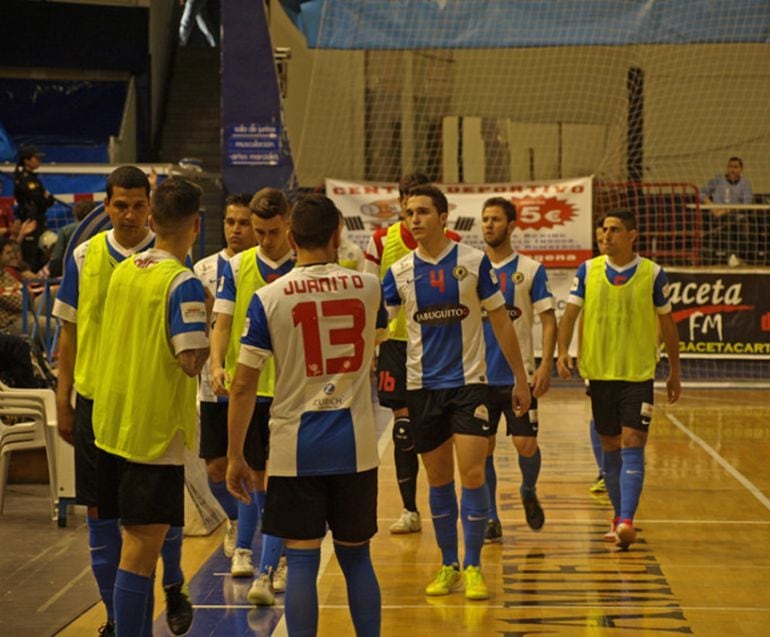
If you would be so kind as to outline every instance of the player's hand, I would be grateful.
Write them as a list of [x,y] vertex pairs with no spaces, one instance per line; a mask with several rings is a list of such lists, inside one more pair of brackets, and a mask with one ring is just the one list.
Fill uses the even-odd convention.
[[57,404],[57,430],[60,437],[68,443],[74,446],[75,442],[75,424],[74,411],[70,403],[65,403]]
[[151,192],[154,192],[157,187],[158,183],[158,174],[155,168],[151,166],[150,172],[148,176],[148,180],[150,185]]
[[678,377],[674,378],[669,377],[666,383],[667,391],[668,403],[671,404],[675,403],[678,399],[680,395],[681,391],[681,383]]
[[559,353],[557,360],[557,370],[561,378],[568,379],[572,377],[574,368],[574,359],[567,353]]
[[516,383],[512,390],[512,405],[514,413],[518,417],[522,417],[528,412],[531,401],[531,396],[529,386],[525,383]]
[[226,396],[230,394],[227,388],[231,381],[228,372],[222,367],[211,367],[211,387],[216,396]]
[[533,378],[532,394],[535,398],[539,398],[546,394],[550,388],[551,374],[551,366],[541,364],[535,371]]
[[226,475],[226,483],[228,491],[237,499],[245,504],[250,504],[251,500],[250,494],[255,491],[255,485],[252,473],[242,456],[234,459],[228,458],[228,463]]

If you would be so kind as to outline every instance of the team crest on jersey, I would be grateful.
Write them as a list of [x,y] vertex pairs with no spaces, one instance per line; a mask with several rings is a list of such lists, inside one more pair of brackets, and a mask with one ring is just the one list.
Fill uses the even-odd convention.
[[470,308],[461,304],[441,304],[431,306],[416,312],[413,317],[416,322],[423,325],[436,326],[446,325],[461,321],[468,317],[470,313]]
[[517,271],[512,274],[511,280],[515,284],[520,284],[524,282],[525,278],[524,274],[521,272]]
[[508,314],[510,320],[513,321],[517,320],[522,314],[521,309],[513,305],[506,305],[505,307]]
[[452,273],[455,279],[462,281],[468,274],[468,271],[466,267],[459,265],[454,268]]

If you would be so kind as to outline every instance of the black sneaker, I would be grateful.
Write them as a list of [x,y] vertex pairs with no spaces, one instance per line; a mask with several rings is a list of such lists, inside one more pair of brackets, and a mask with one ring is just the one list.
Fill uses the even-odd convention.
[[115,625],[113,620],[108,620],[105,624],[100,627],[97,634],[101,637],[115,637]]
[[166,599],[166,617],[169,630],[175,635],[182,635],[188,631],[193,621],[193,609],[185,583],[181,583],[170,586],[164,588]]
[[485,534],[485,543],[502,543],[502,531],[501,524],[499,520],[488,520],[487,526]]
[[531,529],[538,531],[543,527],[545,520],[544,512],[536,495],[522,495],[522,501],[524,508],[527,522]]

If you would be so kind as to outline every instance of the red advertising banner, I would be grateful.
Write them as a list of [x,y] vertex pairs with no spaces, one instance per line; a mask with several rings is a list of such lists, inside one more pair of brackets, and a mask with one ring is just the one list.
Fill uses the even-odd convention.
[[[571,180],[474,185],[468,184],[437,184],[447,195],[449,206],[448,227],[462,235],[463,242],[484,249],[481,227],[481,214],[484,202],[489,198],[499,196],[508,198],[516,205],[518,213],[517,227],[511,240],[516,249],[542,262],[550,268],[575,268],[583,261],[592,256],[592,223],[591,219],[592,181],[590,177]],[[326,179],[326,193],[346,216],[349,238],[364,247],[375,229],[387,226],[398,220],[399,205],[397,183],[371,183]]]

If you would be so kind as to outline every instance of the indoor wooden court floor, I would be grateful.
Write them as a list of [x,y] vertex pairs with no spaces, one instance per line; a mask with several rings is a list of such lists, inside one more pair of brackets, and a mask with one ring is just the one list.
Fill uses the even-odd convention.
[[[626,553],[601,540],[611,518],[607,497],[591,495],[588,488],[596,473],[588,437],[589,406],[581,388],[556,388],[540,404],[540,441],[544,463],[538,490],[547,518],[543,531],[535,534],[526,525],[518,496],[519,470],[510,441],[500,438],[496,455],[500,509],[505,542],[483,548],[483,567],[492,595],[487,602],[466,602],[461,592],[442,598],[427,598],[422,590],[440,563],[429,518],[424,473],[420,475],[419,501],[424,518],[423,533],[392,537],[386,530],[400,512],[393,467],[389,428],[381,435],[380,532],[373,541],[373,557],[383,593],[382,632],[383,636],[474,635],[521,636],[525,635],[590,636],[688,634],[719,637],[770,635],[770,407],[767,390],[685,390],[679,404],[668,408],[660,391],[647,451],[645,487],[638,516],[639,541]],[[191,589],[197,615],[189,635],[286,635],[280,596],[277,607],[257,610],[245,600],[249,582],[232,581],[220,547],[221,530],[209,538],[185,540],[185,571],[192,574]],[[326,541],[319,580],[320,636],[343,637],[354,634],[347,610],[344,580]],[[103,610],[97,606],[59,633],[66,636],[92,635],[103,620]],[[156,635],[167,635],[162,606],[157,605]]]

